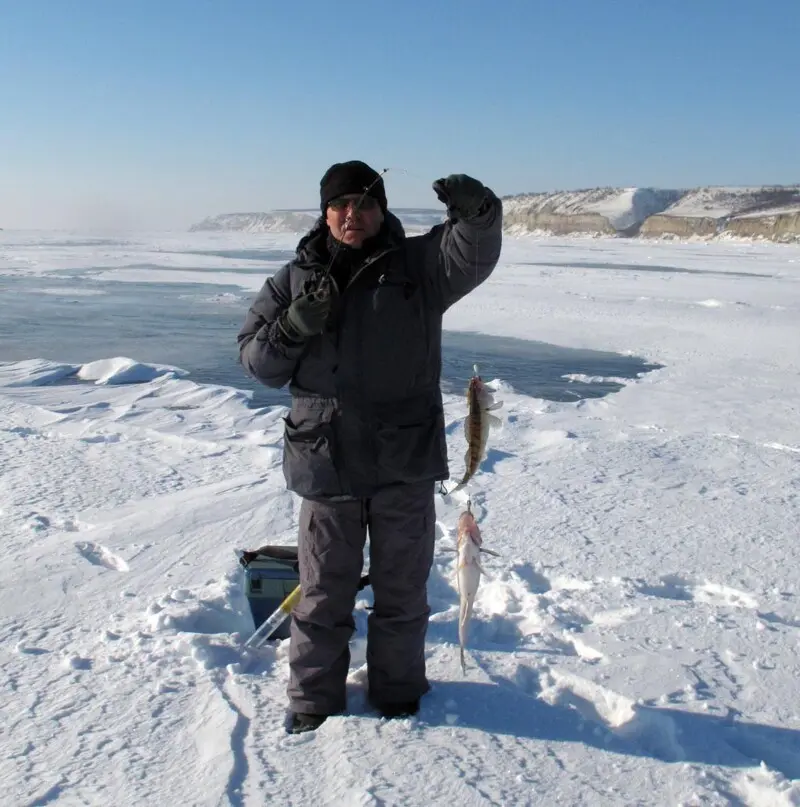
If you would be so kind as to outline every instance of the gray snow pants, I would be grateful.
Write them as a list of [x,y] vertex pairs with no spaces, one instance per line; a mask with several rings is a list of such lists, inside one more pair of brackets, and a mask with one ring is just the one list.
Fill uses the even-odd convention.
[[427,600],[427,581],[433,559],[435,532],[434,482],[388,487],[369,499],[333,502],[303,500],[300,513],[299,568],[303,597],[294,611],[291,626],[289,700],[292,711],[316,714],[334,714],[346,708],[346,681],[350,659],[349,642],[355,627],[352,613],[363,568],[363,553],[368,530],[370,539],[370,581],[375,603],[368,620],[367,655],[369,699],[381,703],[404,703],[421,697],[430,687],[426,677],[424,647],[430,609]]

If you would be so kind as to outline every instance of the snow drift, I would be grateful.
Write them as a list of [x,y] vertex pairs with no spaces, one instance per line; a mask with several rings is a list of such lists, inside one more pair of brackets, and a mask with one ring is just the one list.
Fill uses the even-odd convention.
[[126,357],[115,357],[82,364],[57,363],[40,359],[27,360],[16,363],[18,370],[18,377],[6,382],[6,386],[45,386],[62,382],[70,379],[91,382],[97,385],[117,385],[146,383],[160,379],[183,377],[188,375],[188,371],[172,366],[139,362]]

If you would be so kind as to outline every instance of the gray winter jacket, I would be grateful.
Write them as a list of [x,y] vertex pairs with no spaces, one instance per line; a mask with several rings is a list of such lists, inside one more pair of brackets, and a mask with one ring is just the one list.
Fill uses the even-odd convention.
[[502,240],[502,202],[492,194],[489,209],[472,221],[447,221],[421,236],[407,237],[397,216],[386,213],[386,242],[357,269],[341,293],[325,332],[300,346],[286,345],[277,326],[278,315],[319,277],[327,264],[327,227],[322,217],[297,246],[296,257],[265,282],[250,308],[238,337],[241,364],[248,373],[269,387],[279,388],[288,383],[292,398],[291,414],[285,418],[283,469],[288,489],[306,498],[369,496],[385,485],[449,478],[440,378],[442,318],[447,309],[489,277],[499,260]]

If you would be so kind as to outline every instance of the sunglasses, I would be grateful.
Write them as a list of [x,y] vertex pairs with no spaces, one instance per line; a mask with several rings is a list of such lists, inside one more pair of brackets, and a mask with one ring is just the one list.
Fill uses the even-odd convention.
[[369,211],[373,211],[377,209],[379,205],[378,201],[374,198],[365,194],[361,199],[349,197],[339,197],[332,200],[327,205],[333,209],[339,211],[346,209],[352,202],[358,210]]

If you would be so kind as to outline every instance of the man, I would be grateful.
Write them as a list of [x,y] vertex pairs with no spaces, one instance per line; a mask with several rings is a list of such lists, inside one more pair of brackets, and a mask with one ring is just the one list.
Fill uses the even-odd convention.
[[283,466],[287,487],[302,497],[298,547],[302,600],[293,612],[290,645],[290,733],[316,729],[328,716],[344,711],[354,604],[361,575],[367,530],[370,537],[370,580],[375,604],[368,621],[367,656],[369,701],[386,718],[416,714],[421,696],[429,690],[425,667],[424,646],[429,614],[426,585],[433,558],[435,531],[434,484],[449,477],[440,382],[442,316],[447,309],[491,275],[501,251],[502,202],[492,191],[468,175],[453,175],[432,183],[438,198],[448,206],[448,220],[421,236],[407,237],[398,218],[388,211],[383,177],[363,162],[351,161],[332,165],[320,182],[321,218],[298,245],[295,258],[268,279],[252,304],[238,337],[241,363],[250,375],[276,389],[288,383],[293,402],[285,424]]

